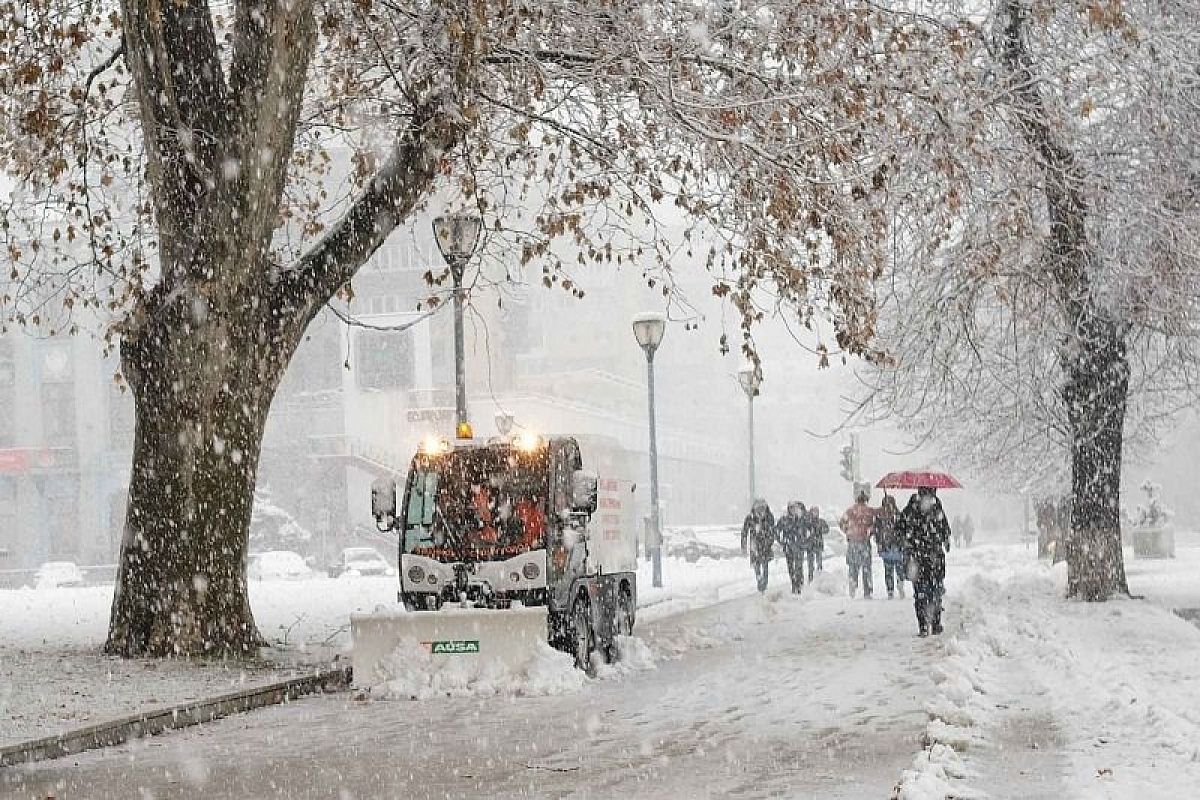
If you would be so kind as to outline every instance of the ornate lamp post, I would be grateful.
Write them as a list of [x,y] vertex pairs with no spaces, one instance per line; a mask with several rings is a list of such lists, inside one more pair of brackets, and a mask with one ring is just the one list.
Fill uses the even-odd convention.
[[482,218],[476,214],[461,213],[436,217],[432,225],[438,248],[450,269],[453,281],[456,406],[456,438],[472,438],[472,432],[467,413],[463,308],[464,303],[463,278],[466,266],[476,249],[482,228]]
[[635,337],[646,356],[649,428],[649,456],[651,495],[651,530],[650,539],[647,543],[652,559],[652,586],[662,587],[662,536],[659,507],[658,463],[657,455],[654,368],[654,355],[665,334],[666,320],[662,314],[647,313],[636,316],[632,324]]

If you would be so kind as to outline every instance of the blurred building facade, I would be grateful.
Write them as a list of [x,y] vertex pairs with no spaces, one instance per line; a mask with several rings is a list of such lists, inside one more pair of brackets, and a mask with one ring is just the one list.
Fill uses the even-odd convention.
[[0,569],[31,567],[48,560],[66,559],[89,564],[111,563],[119,545],[133,436],[133,408],[130,394],[115,380],[116,360],[105,356],[101,342],[85,336],[38,338],[17,330],[0,336]]
[[[454,413],[452,314],[448,308],[423,319],[416,306],[432,292],[423,275],[443,269],[427,220],[391,237],[354,279],[349,325],[327,310],[311,326],[275,398],[260,464],[259,480],[285,508],[316,533],[320,549],[331,552],[351,538],[370,535],[369,495],[372,480],[385,475],[403,476],[411,456],[427,434],[452,436]],[[521,281],[475,289],[466,318],[468,407],[477,437],[495,436],[498,413],[512,417],[515,430],[575,434],[585,439],[585,456],[598,471],[618,473],[635,481],[642,505],[648,503],[645,361],[631,334],[630,319],[639,311],[637,285],[612,274],[594,276],[582,301],[563,291]],[[672,346],[684,326],[672,326],[657,359],[662,506],[666,525],[739,519],[745,494],[744,420],[714,398],[722,391],[740,412],[741,391],[732,376],[724,373],[714,348]],[[414,323],[408,330],[379,330]]]

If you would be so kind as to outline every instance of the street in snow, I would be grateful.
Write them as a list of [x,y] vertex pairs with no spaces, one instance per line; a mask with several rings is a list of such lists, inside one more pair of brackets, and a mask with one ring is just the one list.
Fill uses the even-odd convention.
[[[913,637],[911,600],[852,600],[844,595],[845,567],[835,564],[798,598],[785,593],[781,574],[767,594],[702,601],[640,625],[634,661],[585,678],[564,659],[541,683],[419,700],[362,698],[344,694],[316,697],[113,749],[6,771],[0,784],[13,797],[155,797],[476,797],[887,797],[899,785],[899,798],[1182,797],[1199,777],[1200,683],[1193,670],[1200,653],[1200,630],[1173,615],[1165,606],[1189,602],[1200,607],[1200,593],[1188,577],[1200,562],[1199,540],[1182,548],[1178,561],[1138,564],[1150,598],[1109,604],[1062,604],[1057,598],[1062,572],[1035,561],[1026,545],[986,545],[951,554],[946,636],[936,640]],[[670,574],[679,577],[692,567],[679,561]],[[1118,673],[1117,690],[1108,687],[1112,668]]]

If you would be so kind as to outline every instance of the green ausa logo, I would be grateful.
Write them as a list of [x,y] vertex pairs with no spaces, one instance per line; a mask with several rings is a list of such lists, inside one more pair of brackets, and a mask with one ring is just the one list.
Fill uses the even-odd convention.
[[480,653],[479,640],[441,640],[429,642],[430,652],[435,655],[442,654],[455,654]]

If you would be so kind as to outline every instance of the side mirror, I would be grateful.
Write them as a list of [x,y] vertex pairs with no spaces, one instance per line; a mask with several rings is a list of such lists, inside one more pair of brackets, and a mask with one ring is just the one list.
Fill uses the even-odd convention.
[[572,496],[571,503],[572,511],[576,513],[591,514],[597,510],[598,486],[598,477],[593,473],[582,470],[576,470],[572,476]]
[[396,525],[397,507],[397,501],[396,497],[397,489],[395,479],[381,478],[373,482],[371,492],[371,499],[372,513],[378,530],[386,532],[394,529]]

